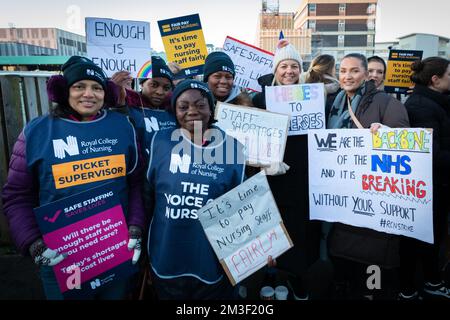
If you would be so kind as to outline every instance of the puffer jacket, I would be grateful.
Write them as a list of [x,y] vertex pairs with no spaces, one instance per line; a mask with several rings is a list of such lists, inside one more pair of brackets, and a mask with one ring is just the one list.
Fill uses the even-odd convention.
[[[26,139],[22,130],[14,146],[9,165],[8,177],[2,193],[3,208],[8,221],[11,236],[19,251],[24,255],[28,255],[29,246],[36,240],[42,236],[35,217],[33,209],[39,206],[39,188],[37,179],[32,172],[28,172],[26,154]],[[144,172],[144,166],[141,154],[140,156],[137,169],[129,176],[129,211],[128,224],[138,226],[144,231],[147,224],[145,216],[144,208],[141,197],[141,188]]]

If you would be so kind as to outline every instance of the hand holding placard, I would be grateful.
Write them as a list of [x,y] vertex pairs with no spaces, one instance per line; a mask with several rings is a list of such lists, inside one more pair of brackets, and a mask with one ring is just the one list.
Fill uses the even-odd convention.
[[141,253],[142,233],[141,229],[139,227],[135,226],[130,226],[129,229],[129,236],[130,238],[128,244],[128,249],[129,251],[134,250],[134,252],[132,260],[132,264],[136,264],[139,259]]
[[37,265],[50,266],[54,266],[64,260],[68,255],[67,253],[61,253],[61,254],[54,250],[48,248],[42,239],[38,239],[29,247],[30,254],[34,261]]
[[265,174],[261,172],[225,194],[211,202],[197,211],[199,219],[211,245],[231,282],[234,285],[246,278],[268,263],[273,266],[276,258],[289,249],[293,245],[285,229],[278,209],[274,200]]
[[264,170],[267,175],[274,176],[282,175],[286,173],[290,168],[290,166],[283,162],[274,162],[269,166],[264,168]]

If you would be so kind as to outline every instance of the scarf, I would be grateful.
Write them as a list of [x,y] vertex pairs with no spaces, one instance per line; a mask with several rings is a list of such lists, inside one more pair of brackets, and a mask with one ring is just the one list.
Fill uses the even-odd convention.
[[[334,101],[329,114],[327,126],[328,129],[351,128],[352,126],[351,116],[350,115],[347,106],[347,95],[345,91],[339,92]],[[352,109],[355,114],[363,96],[366,92],[366,86],[363,84],[357,91],[354,96],[350,100],[351,105]]]

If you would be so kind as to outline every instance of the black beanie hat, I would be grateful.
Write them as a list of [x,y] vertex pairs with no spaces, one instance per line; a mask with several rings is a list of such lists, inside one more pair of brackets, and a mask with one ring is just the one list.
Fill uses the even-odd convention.
[[[160,78],[160,77],[168,79],[170,82],[172,86],[173,84],[173,79],[174,75],[173,74],[169,68],[166,63],[161,57],[157,56],[153,56],[151,57],[152,63],[152,78]],[[148,79],[141,79],[140,82],[141,85]]]
[[235,67],[233,62],[229,56],[226,53],[218,51],[219,52],[213,52],[209,54],[206,58],[204,68],[204,77],[202,81],[207,82],[210,75],[216,72],[223,71],[231,73],[234,79],[235,73]]
[[184,80],[177,85],[174,90],[172,94],[171,103],[171,110],[175,115],[176,106],[176,102],[179,96],[185,91],[191,89],[195,89],[200,91],[206,94],[206,96],[212,113],[214,110],[215,104],[214,99],[211,92],[207,86],[203,83],[199,81],[195,80],[187,79],[188,80]]
[[61,68],[63,75],[67,82],[69,88],[75,83],[82,80],[92,80],[98,82],[103,88],[106,92],[107,82],[107,78],[105,74],[100,67],[96,65],[89,59],[85,57],[77,56],[72,56]]

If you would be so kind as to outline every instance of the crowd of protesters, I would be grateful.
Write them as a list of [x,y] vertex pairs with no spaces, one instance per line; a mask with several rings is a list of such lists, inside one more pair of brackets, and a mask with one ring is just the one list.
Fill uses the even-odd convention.
[[[450,290],[442,278],[442,260],[440,256],[447,234],[448,204],[445,199],[450,183],[450,64],[447,59],[433,57],[418,61],[412,65],[414,89],[404,104],[383,91],[387,65],[382,58],[352,53],[337,61],[331,55],[320,55],[313,60],[307,71],[303,72],[303,60],[294,46],[283,38],[276,47],[272,73],[259,77],[262,93],[254,94],[234,85],[235,67],[230,57],[224,52],[214,52],[207,55],[202,79],[175,80],[174,72],[182,72],[179,67],[158,57],[152,57],[153,75],[151,79],[137,79],[142,91],[134,91],[131,87],[132,79],[127,71],[116,73],[109,81],[100,68],[84,57],[72,57],[63,65],[61,75],[53,76],[48,83],[48,95],[55,105],[49,114],[35,119],[26,125],[15,144],[9,167],[9,175],[2,194],[4,209],[13,239],[22,253],[31,257],[40,267],[42,281],[47,299],[62,299],[51,267],[65,259],[65,254],[54,250],[44,242],[34,215],[34,208],[95,187],[106,181],[114,181],[118,186],[129,230],[129,250],[136,250],[138,258],[141,246],[146,249],[141,257],[143,269],[150,278],[159,299],[237,299],[238,286],[232,286],[211,247],[194,210],[185,203],[167,210],[167,194],[182,196],[189,184],[208,185],[206,191],[198,196],[197,208],[233,189],[251,175],[243,162],[236,159],[233,164],[222,162],[216,164],[221,170],[220,178],[215,179],[174,170],[171,165],[173,147],[182,140],[188,146],[180,159],[220,147],[216,139],[211,139],[211,131],[232,142],[235,157],[245,154],[241,145],[214,125],[214,111],[217,101],[266,110],[265,91],[267,87],[311,83],[324,83],[326,129],[365,128],[375,131],[384,126],[393,128],[420,127],[433,129],[433,213],[434,243],[430,244],[406,237],[338,223],[334,224],[311,220],[309,215],[308,146],[307,135],[290,136],[287,140],[284,161],[265,168],[271,189],[294,247],[276,259],[267,259],[270,269],[284,270],[289,274],[287,282],[295,300],[311,299],[312,284],[306,276],[316,261],[326,261],[334,270],[330,293],[318,298],[362,299],[375,297],[366,287],[367,266],[377,264],[396,289],[396,299],[419,299],[424,296],[450,298]],[[69,136],[88,141],[101,134],[118,141],[112,153],[97,153],[97,157],[123,154],[123,174],[100,181],[94,180],[64,188],[55,188],[52,166],[89,159],[88,155],[80,154],[68,159],[54,156],[52,141]],[[97,292],[93,299],[124,299],[136,288],[135,277],[115,282]],[[419,263],[423,267],[422,283],[416,281]],[[149,124],[151,118],[158,119],[157,129]],[[171,138],[178,129],[180,139],[174,142]]]

